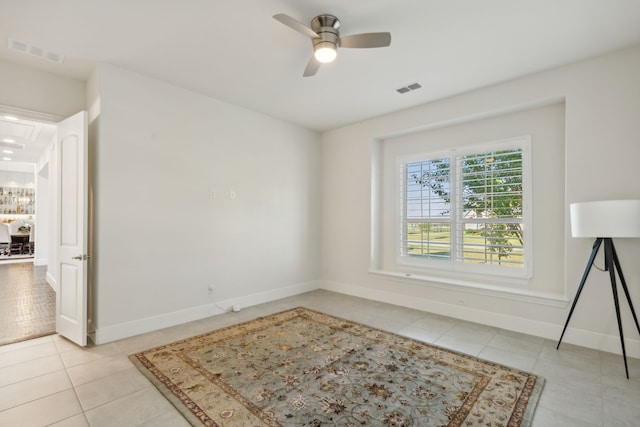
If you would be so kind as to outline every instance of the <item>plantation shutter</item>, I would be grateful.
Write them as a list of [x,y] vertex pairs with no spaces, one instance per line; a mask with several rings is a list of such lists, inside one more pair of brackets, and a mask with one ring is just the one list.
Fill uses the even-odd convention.
[[459,190],[457,196],[461,207],[458,211],[458,237],[456,247],[458,261],[520,267],[523,263],[523,226],[522,149],[513,149],[466,155],[456,157],[456,171]]
[[451,251],[451,210],[450,203],[438,195],[436,191],[439,186],[449,182],[450,172],[450,158],[436,159],[405,163],[401,169],[401,181],[405,187],[401,189],[403,204],[401,247],[402,255],[449,259]]
[[492,273],[511,276],[528,275],[532,269],[529,261],[531,244],[528,240],[530,213],[524,207],[529,205],[530,189],[529,183],[530,164],[529,137],[519,137],[512,139],[441,153],[406,156],[398,159],[399,187],[399,227],[397,260],[399,264],[440,269]]

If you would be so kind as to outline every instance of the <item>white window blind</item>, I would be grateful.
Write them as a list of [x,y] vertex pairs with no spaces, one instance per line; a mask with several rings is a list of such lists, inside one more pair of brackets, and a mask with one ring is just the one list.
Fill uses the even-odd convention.
[[526,275],[529,270],[527,265],[530,254],[528,238],[529,205],[528,194],[529,169],[528,164],[529,138],[517,138],[470,149],[458,149],[447,155],[442,154],[415,156],[399,160],[400,210],[399,263],[411,265],[512,275]]
[[419,161],[407,163],[401,168],[403,176],[401,180],[405,186],[403,206],[403,231],[401,239],[401,253],[405,256],[414,256],[449,259],[451,251],[451,213],[450,204],[435,190],[439,184],[438,177],[450,177],[450,162],[448,158]]

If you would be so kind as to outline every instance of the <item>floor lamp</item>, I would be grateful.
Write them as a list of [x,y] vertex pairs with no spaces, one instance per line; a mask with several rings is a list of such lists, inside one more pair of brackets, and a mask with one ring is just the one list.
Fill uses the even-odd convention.
[[556,348],[558,349],[588,276],[600,247],[604,244],[604,270],[609,272],[613,297],[621,343],[626,375],[629,378],[625,347],[615,273],[617,272],[639,334],[640,327],[614,245],[613,238],[640,238],[640,200],[609,200],[602,201],[575,203],[570,205],[572,237],[590,237],[595,239],[590,256],[561,335]]

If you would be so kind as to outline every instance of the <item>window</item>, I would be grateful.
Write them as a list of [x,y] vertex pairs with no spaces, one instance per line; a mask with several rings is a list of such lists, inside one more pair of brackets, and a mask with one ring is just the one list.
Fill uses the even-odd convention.
[[399,208],[400,225],[398,263],[405,265],[512,276],[530,276],[531,252],[529,214],[529,160],[530,142],[527,136],[448,152],[399,158],[398,165],[401,201]]

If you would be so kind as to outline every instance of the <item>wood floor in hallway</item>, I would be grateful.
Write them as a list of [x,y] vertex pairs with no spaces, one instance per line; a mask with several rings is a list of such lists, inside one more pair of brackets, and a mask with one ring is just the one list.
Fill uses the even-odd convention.
[[14,263],[8,263],[0,262],[0,345],[18,342],[55,333],[55,293],[51,287],[46,281],[46,266],[34,266],[32,262]]

